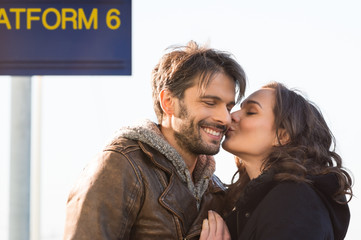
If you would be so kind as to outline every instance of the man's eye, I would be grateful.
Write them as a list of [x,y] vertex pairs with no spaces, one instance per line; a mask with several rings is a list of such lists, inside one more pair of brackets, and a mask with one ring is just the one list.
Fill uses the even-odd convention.
[[255,112],[249,112],[249,111],[245,113],[248,115],[253,115],[257,113]]
[[214,106],[216,104],[213,102],[205,102],[206,105],[210,106]]

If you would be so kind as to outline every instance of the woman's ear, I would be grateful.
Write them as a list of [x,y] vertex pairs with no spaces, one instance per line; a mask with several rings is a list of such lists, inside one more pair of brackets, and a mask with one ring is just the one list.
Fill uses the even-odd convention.
[[169,116],[174,114],[174,98],[169,90],[165,89],[164,89],[160,92],[159,96],[160,100],[160,104],[162,109],[165,114]]
[[280,145],[282,146],[288,143],[289,143],[290,139],[290,137],[288,133],[285,129],[282,128],[278,130],[278,136],[276,136],[276,144],[274,145],[278,146]]

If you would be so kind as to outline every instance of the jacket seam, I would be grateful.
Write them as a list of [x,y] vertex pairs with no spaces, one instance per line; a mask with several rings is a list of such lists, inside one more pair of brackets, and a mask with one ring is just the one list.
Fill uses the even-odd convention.
[[[161,205],[167,209],[172,212],[173,216],[177,218],[178,221],[177,222],[176,227],[182,229],[180,224],[179,221],[183,222],[181,216],[180,216],[174,211],[173,207],[166,204],[161,200],[163,200],[165,195],[169,192],[169,190],[173,184],[173,183],[172,179],[176,176],[173,174],[172,174],[169,182],[168,185],[164,190],[164,191],[159,198],[159,200],[158,200]],[[183,233],[181,233],[180,236],[183,236]],[[183,232],[182,230],[181,232]]]
[[[133,209],[136,201],[135,198],[138,192],[140,196],[142,202],[144,201],[143,197],[144,193],[144,189],[142,192],[142,190],[144,187],[142,183],[143,183],[139,168],[136,165],[133,161],[132,159],[131,159],[126,155],[124,153],[118,152],[119,153],[125,157],[130,165],[131,165],[135,173],[136,177],[137,181],[138,179],[137,186],[138,184],[139,188],[133,188],[133,190],[131,193],[131,198],[133,201],[128,202],[131,204],[125,204],[129,207],[127,207],[128,211],[127,212],[127,216],[129,216]],[[124,223],[122,228],[121,226],[118,236],[118,238],[120,238],[124,235],[128,221],[129,218],[126,218],[126,220]],[[139,189],[138,191],[136,190]]]

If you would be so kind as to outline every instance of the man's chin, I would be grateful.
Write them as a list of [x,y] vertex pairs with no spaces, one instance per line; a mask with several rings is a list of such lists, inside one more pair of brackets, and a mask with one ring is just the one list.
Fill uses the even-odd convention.
[[210,148],[208,148],[208,153],[205,155],[214,155],[218,153],[219,153],[220,149],[220,145],[218,142],[218,144]]

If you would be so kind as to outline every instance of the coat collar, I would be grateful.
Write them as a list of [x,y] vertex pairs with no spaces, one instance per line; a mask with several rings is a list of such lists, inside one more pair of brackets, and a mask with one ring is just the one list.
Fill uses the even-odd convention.
[[256,178],[250,181],[242,192],[240,197],[236,205],[236,208],[242,207],[248,209],[249,211],[253,211],[257,206],[259,203],[268,193],[276,184],[277,183],[273,180],[274,174],[274,173],[270,171],[266,171]]
[[137,142],[142,150],[148,157],[153,164],[158,168],[165,172],[167,176],[160,174],[159,175],[164,188],[163,192],[159,198],[159,203],[165,208],[172,213],[178,217],[182,222],[181,226],[184,228],[182,230],[185,234],[189,228],[198,214],[198,208],[199,203],[190,191],[185,191],[184,184],[176,175],[175,171],[173,171],[174,167],[160,152],[156,151],[148,145],[141,142]]
[[121,128],[116,134],[115,139],[121,138],[125,138],[138,141],[145,144],[142,146],[147,146],[152,148],[164,155],[175,168],[178,175],[187,186],[195,198],[200,199],[208,187],[209,181],[215,170],[215,161],[212,156],[200,155],[197,161],[193,176],[195,180],[193,183],[192,177],[183,159],[180,155],[167,141],[162,134],[158,125],[151,121],[147,120],[144,120],[131,126]]

